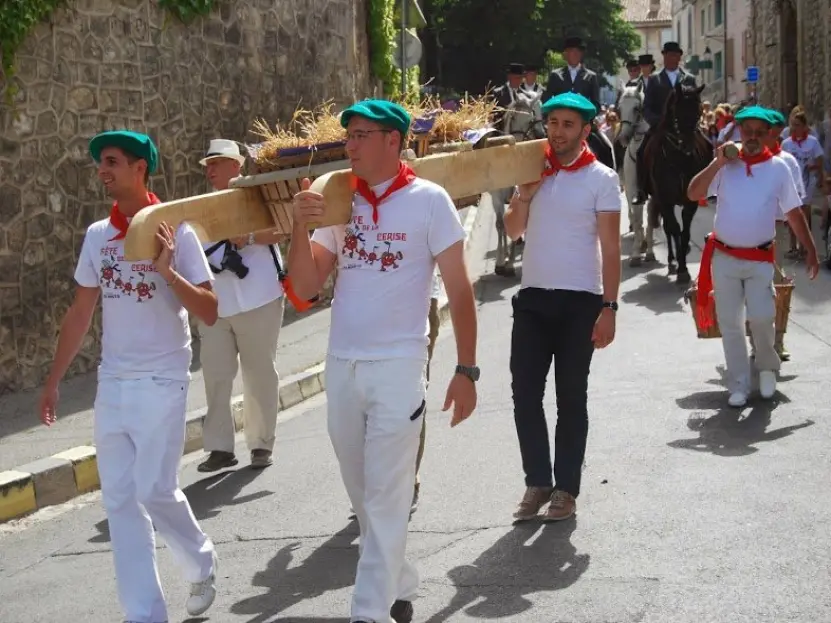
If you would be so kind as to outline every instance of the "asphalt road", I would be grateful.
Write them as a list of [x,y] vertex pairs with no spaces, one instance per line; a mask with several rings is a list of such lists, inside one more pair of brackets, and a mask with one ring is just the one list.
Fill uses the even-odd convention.
[[[451,328],[444,329],[436,349],[429,400],[429,431],[422,477],[422,504],[411,524],[410,551],[423,575],[422,597],[416,604],[416,621],[433,623],[484,620],[557,623],[809,623],[831,621],[829,596],[831,416],[827,391],[829,341],[802,326],[828,310],[827,300],[795,304],[795,322],[786,341],[795,358],[783,368],[779,392],[772,404],[754,400],[742,412],[725,409],[720,342],[697,340],[679,288],[666,280],[664,268],[625,270],[616,343],[595,356],[590,384],[590,439],[577,518],[564,524],[511,526],[511,514],[524,489],[513,423],[509,372],[510,300],[517,283],[486,275],[480,289],[479,344],[482,373],[478,411],[465,425],[449,430],[447,416],[437,411],[456,360]],[[346,622],[356,559],[356,526],[347,520],[348,504],[325,430],[325,402],[323,396],[282,415],[274,466],[260,475],[245,468],[204,480],[192,462],[183,469],[182,483],[204,528],[216,540],[221,558],[219,596],[208,620],[220,623]],[[119,620],[106,524],[95,493],[73,503],[0,528],[0,619],[3,623],[108,622]],[[171,609],[171,623],[183,621],[187,587],[178,579],[168,552],[160,552],[161,570]],[[553,396],[547,400],[553,425]]]

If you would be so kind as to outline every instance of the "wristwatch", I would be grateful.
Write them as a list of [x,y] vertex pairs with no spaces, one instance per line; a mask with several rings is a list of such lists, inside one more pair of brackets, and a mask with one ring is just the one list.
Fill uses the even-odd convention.
[[456,374],[459,374],[468,378],[475,383],[479,380],[480,376],[480,371],[479,367],[475,366],[467,366],[457,365],[455,371]]
[[249,247],[255,244],[255,234],[256,233],[252,232],[248,234],[248,239],[247,243]]
[[606,308],[610,309],[614,312],[618,311],[619,307],[618,303],[615,301],[604,301],[602,304],[602,308]]

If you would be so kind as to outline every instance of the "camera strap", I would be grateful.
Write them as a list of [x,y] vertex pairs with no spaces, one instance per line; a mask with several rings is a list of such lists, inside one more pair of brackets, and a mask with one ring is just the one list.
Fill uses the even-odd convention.
[[[204,251],[206,259],[221,247],[224,245],[226,247],[225,251],[227,252],[228,245],[230,244],[228,240],[223,240],[213,245]],[[208,258],[208,263],[209,267],[214,274],[220,274],[224,269],[215,267]]]
[[278,276],[280,282],[288,299],[298,312],[302,312],[306,311],[319,301],[319,294],[306,301],[301,300],[297,295],[294,290],[290,280],[288,274],[284,272],[281,265],[274,244],[268,245],[272,256]]

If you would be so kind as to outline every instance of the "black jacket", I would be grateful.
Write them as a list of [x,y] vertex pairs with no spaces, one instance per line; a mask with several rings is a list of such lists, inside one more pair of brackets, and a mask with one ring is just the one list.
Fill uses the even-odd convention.
[[590,100],[599,113],[601,108],[599,100],[600,86],[598,76],[592,71],[582,67],[578,70],[575,81],[573,83],[568,66],[552,71],[549,76],[547,87],[542,99],[543,103],[553,96],[568,92],[578,93]]
[[[503,109],[507,109],[509,105],[513,102],[510,91],[510,86],[507,82],[496,88],[490,93],[497,107]],[[505,110],[500,110],[495,112],[492,121],[495,127],[501,130],[501,125],[505,115]],[[520,86],[517,91],[521,89]]]
[[[647,82],[644,99],[644,116],[646,120],[653,129],[660,123],[664,113],[664,108],[669,95],[674,88],[665,70],[661,70],[658,74],[653,74]],[[679,73],[677,82],[687,86],[697,87],[695,76],[687,72],[683,68],[679,68]]]

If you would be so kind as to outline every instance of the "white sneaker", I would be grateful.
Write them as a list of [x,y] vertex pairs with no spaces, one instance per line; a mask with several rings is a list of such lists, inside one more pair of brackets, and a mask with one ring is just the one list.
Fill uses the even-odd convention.
[[746,393],[741,391],[737,391],[730,394],[728,401],[729,406],[736,408],[742,407],[746,405],[748,397]]
[[191,588],[190,595],[186,603],[186,610],[190,616],[197,616],[202,614],[208,610],[214,602],[216,595],[216,576],[218,564],[218,557],[214,551],[212,570],[210,574],[205,580],[191,584]]
[[766,399],[769,399],[773,397],[776,391],[776,375],[774,371],[767,370],[759,371],[759,388],[761,396]]

